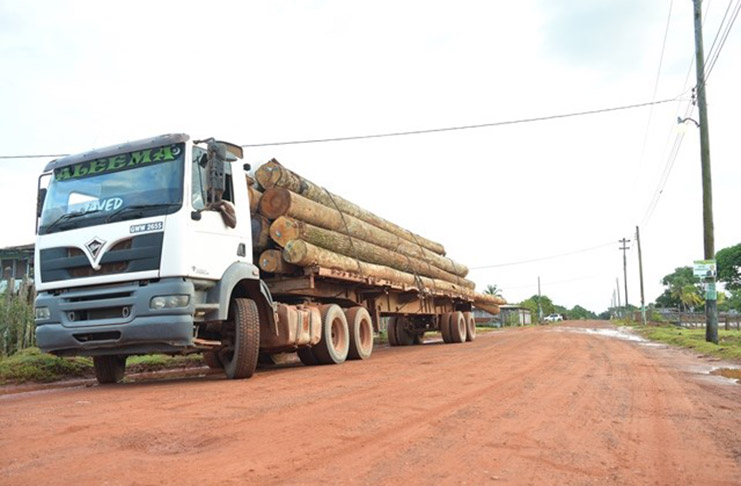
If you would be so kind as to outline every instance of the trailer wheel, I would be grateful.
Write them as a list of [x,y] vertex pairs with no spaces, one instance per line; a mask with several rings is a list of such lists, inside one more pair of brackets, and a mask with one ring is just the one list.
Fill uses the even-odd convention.
[[403,317],[398,317],[396,321],[396,338],[398,345],[402,346],[406,346],[414,344],[414,333],[409,331],[406,326],[407,318]]
[[387,328],[387,335],[388,341],[390,346],[398,346],[399,344],[396,331],[397,325],[397,317],[392,317],[388,319]]
[[472,312],[464,312],[463,315],[467,326],[466,341],[474,341],[476,338],[476,327],[475,318]]
[[449,323],[450,331],[450,335],[452,342],[457,343],[462,343],[466,341],[467,333],[467,325],[462,312],[456,311],[451,315]]
[[97,356],[93,357],[93,361],[95,373],[97,380],[101,384],[109,384],[121,382],[124,378],[126,362],[126,356],[116,355],[106,355],[104,356]]
[[301,348],[297,350],[297,354],[301,362],[306,366],[314,366],[319,364],[318,358],[314,355],[313,348]]
[[320,364],[339,364],[345,361],[347,357],[349,349],[349,335],[348,324],[343,310],[335,304],[321,306],[322,326],[321,338],[318,344],[312,348],[315,356]]
[[444,343],[449,343],[453,342],[451,338],[450,329],[450,318],[453,313],[447,312],[440,316],[439,325],[440,330]]
[[373,348],[373,328],[370,314],[365,307],[357,306],[347,310],[346,314],[349,330],[349,336],[350,338],[348,356],[349,359],[367,359],[371,356]]
[[219,352],[219,359],[223,363],[226,376],[230,379],[237,379],[248,378],[253,375],[256,368],[259,350],[259,314],[255,300],[244,298],[236,298],[231,303],[229,311],[229,320],[224,323],[224,329],[226,336],[231,343],[229,346]]

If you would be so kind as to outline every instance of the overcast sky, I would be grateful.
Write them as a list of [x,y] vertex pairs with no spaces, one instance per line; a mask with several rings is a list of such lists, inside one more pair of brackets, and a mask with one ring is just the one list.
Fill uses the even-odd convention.
[[[678,135],[676,117],[686,112],[695,78],[692,1],[597,0],[490,2],[383,1],[361,2],[176,2],[0,1],[0,129],[3,155],[70,153],[169,132],[186,132],[197,138],[215,137],[241,144],[325,138],[497,122],[583,111],[675,98],[671,103],[618,112],[470,130],[393,138],[246,149],[247,160],[255,165],[274,157],[291,169],[382,216],[445,245],[449,255],[473,268],[506,264],[600,247],[558,258],[470,271],[479,288],[496,283],[512,303],[536,294],[539,275],[543,293],[568,308],[578,304],[600,313],[609,306],[618,276],[623,293],[621,238],[633,239],[628,257],[629,303],[639,304],[638,267],[634,231],[641,224],[647,303],[661,294],[661,277],[703,256],[699,134],[690,122],[655,211],[649,211]],[[735,25],[707,82],[717,250],[741,242],[739,185],[741,142],[738,131],[741,37]],[[3,224],[0,247],[33,242],[36,180],[48,159],[0,160],[0,204]],[[707,54],[729,4],[727,0],[706,0],[705,44]],[[659,70],[667,19],[666,47]]]

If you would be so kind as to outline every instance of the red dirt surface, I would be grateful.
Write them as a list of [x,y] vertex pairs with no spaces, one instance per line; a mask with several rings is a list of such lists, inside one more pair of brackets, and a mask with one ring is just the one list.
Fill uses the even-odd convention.
[[0,484],[94,484],[125,485],[186,484],[556,484],[741,484],[741,387],[730,380],[705,374],[709,363],[690,353],[604,336],[574,327],[608,328],[606,324],[593,321],[551,327],[523,328],[478,335],[476,342],[376,349],[370,361],[319,367],[296,365],[260,371],[249,381],[228,381],[216,375],[12,394],[0,397]]

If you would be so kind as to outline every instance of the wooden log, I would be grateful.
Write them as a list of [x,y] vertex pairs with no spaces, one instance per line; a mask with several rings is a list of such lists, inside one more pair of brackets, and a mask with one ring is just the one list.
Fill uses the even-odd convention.
[[[493,315],[497,315],[500,313],[500,309],[499,305],[494,304],[477,302],[474,299],[474,304],[476,307],[481,309]],[[482,294],[478,294],[476,295],[480,295]]]
[[251,217],[252,243],[253,253],[256,254],[262,252],[270,246],[270,222],[263,216],[258,214]]
[[272,239],[281,246],[285,247],[290,240],[302,240],[317,246],[348,257],[355,258],[364,262],[386,266],[403,272],[410,273],[450,282],[462,287],[471,289],[475,288],[475,283],[449,273],[414,257],[410,257],[368,242],[351,237],[345,234],[329,230],[300,221],[281,216],[271,224],[270,233]]
[[415,234],[368,211],[328,191],[284,167],[277,160],[272,159],[257,170],[255,176],[259,184],[267,190],[273,187],[282,187],[330,208],[336,209],[344,213],[355,217],[372,225],[396,235],[401,238],[421,246],[441,255],[445,255],[445,249],[442,245]]
[[481,293],[477,293],[475,302],[477,303],[495,305],[502,305],[507,303],[506,300],[500,297],[488,294]]
[[301,240],[293,240],[288,242],[283,252],[283,258],[288,262],[302,267],[317,266],[354,273],[367,278],[382,279],[398,284],[414,287],[420,290],[426,289],[451,296],[463,297],[471,300],[475,297],[476,293],[470,289],[461,287],[449,282],[425,277],[420,277],[385,266],[363,262],[316,246]]
[[286,262],[283,258],[282,254],[282,250],[273,249],[269,249],[262,252],[259,258],[259,267],[264,271],[277,274],[294,274],[299,272],[299,267]]
[[276,219],[283,215],[356,238],[408,256],[417,258],[433,266],[459,277],[466,277],[469,268],[461,264],[378,228],[350,215],[344,215],[335,209],[329,208],[283,188],[272,188],[265,191],[261,199],[259,212],[270,219]]
[[258,213],[259,204],[262,197],[262,192],[256,189],[254,185],[248,185],[248,193],[250,205],[250,211],[253,216]]

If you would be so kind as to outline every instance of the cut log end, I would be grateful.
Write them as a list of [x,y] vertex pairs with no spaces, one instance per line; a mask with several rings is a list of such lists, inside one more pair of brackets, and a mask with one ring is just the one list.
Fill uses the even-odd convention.
[[281,250],[269,249],[261,253],[259,260],[259,265],[262,270],[270,273],[281,274],[290,274],[298,272],[299,268],[285,261],[283,258]]
[[294,221],[288,218],[281,216],[276,219],[270,226],[270,236],[280,247],[285,247],[289,241],[298,239],[300,235],[300,229]]
[[272,188],[280,181],[282,173],[284,169],[282,165],[275,159],[271,159],[271,160],[262,165],[258,170],[255,175],[258,182],[262,187],[267,189]]
[[272,188],[265,191],[260,199],[259,210],[260,213],[270,219],[275,219],[285,214],[289,209],[291,205],[291,194],[288,190],[280,188]]

